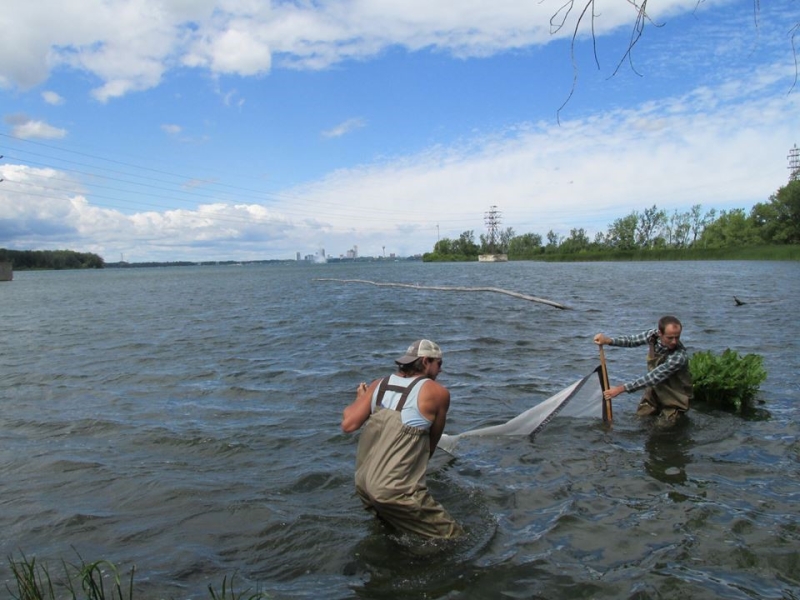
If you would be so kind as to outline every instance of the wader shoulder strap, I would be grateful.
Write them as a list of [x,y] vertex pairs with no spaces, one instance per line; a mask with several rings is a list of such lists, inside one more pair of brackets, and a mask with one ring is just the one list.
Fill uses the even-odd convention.
[[417,377],[407,386],[389,385],[390,376],[383,379],[379,385],[376,401],[376,409],[382,406],[382,401],[386,391],[394,391],[402,394],[397,406],[394,410],[401,411],[412,389],[421,381],[427,379],[423,376]]

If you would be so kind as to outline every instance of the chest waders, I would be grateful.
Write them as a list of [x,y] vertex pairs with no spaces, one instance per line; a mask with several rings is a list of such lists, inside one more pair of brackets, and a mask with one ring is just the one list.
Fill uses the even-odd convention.
[[[427,489],[425,477],[430,451],[430,438],[428,430],[403,424],[400,412],[413,388],[426,378],[418,377],[407,386],[390,385],[388,376],[380,383],[375,408],[362,430],[358,443],[355,478],[356,491],[365,508],[398,530],[432,538],[448,538],[462,534],[462,529],[439,503],[433,499]],[[401,393],[401,397],[395,409],[382,408],[381,403],[386,391]]]
[[[691,376],[688,365],[683,365],[680,370],[669,377],[661,383],[646,388],[637,411],[638,416],[659,415],[663,420],[673,422],[690,409],[690,402],[693,397],[693,390]],[[647,367],[649,372],[664,363],[668,359],[668,354],[656,355],[655,350],[655,342],[651,340],[649,346],[649,350],[647,358]]]

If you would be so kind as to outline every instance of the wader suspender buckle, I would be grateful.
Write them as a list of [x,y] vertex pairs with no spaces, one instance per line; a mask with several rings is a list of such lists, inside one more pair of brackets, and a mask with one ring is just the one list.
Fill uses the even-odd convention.
[[395,410],[401,411],[410,393],[417,383],[427,378],[420,376],[416,378],[406,387],[389,384],[390,375],[382,380],[379,386],[376,401],[376,410],[378,407],[383,408],[382,403],[383,398],[387,390],[402,393],[400,400]]

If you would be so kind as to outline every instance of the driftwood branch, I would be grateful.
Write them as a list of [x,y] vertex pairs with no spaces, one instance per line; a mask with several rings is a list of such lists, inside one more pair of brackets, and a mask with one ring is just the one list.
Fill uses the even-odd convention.
[[376,282],[368,280],[354,279],[319,278],[314,281],[330,281],[344,283],[357,283],[368,284],[380,287],[398,287],[424,290],[447,291],[470,292],[487,292],[500,293],[524,300],[545,304],[560,309],[568,309],[569,307],[553,301],[524,294],[495,287],[473,287],[451,286],[425,286],[413,284],[399,283]]

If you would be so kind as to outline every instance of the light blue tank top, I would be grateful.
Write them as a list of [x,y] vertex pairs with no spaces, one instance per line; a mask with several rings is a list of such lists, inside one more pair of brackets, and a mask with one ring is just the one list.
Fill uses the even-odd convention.
[[[418,396],[422,386],[426,383],[427,379],[422,379],[411,391],[401,411],[401,420],[404,425],[415,427],[427,430],[430,429],[432,422],[423,416],[420,412],[418,406]],[[395,409],[399,402],[402,395],[401,393],[387,390],[383,398],[382,407],[390,409]],[[408,388],[415,379],[414,377],[406,378],[391,374],[389,384]],[[377,386],[373,393],[371,403],[373,413],[375,410],[377,398],[380,386]]]

